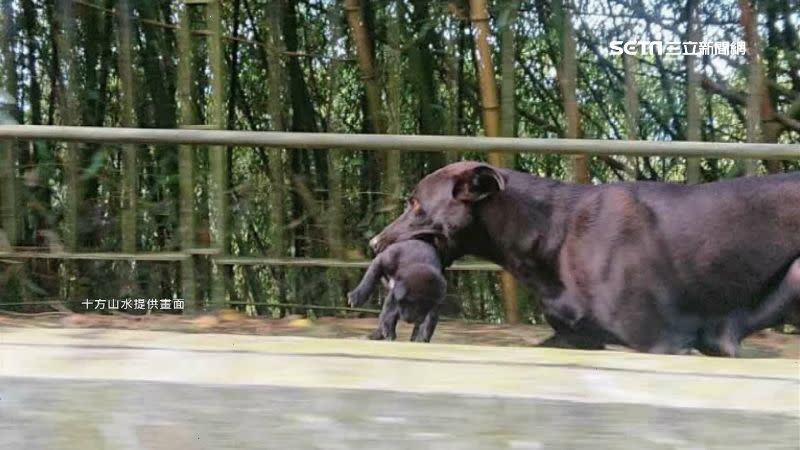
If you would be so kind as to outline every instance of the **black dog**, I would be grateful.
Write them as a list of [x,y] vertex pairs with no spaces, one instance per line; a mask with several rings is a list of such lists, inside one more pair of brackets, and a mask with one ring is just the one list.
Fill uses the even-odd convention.
[[414,325],[411,341],[429,342],[437,325],[439,310],[444,301],[446,292],[446,281],[442,273],[442,265],[434,247],[429,243],[418,240],[407,240],[389,246],[374,259],[362,280],[356,288],[348,294],[348,303],[354,307],[362,305],[372,294],[379,279],[384,277],[388,278],[389,293],[385,299],[379,319],[379,327],[368,337],[375,340],[385,339],[393,341],[396,337],[395,329],[398,318]]
[[596,349],[615,342],[646,352],[681,353],[694,348],[711,355],[735,355],[741,340],[752,332],[778,324],[800,300],[800,173],[734,179],[694,186],[651,182],[620,183],[595,186],[564,183],[474,162],[462,162],[446,166],[421,180],[412,194],[407,210],[370,242],[376,252],[398,241],[433,237],[446,264],[468,253],[498,263],[539,294],[547,319],[556,333],[541,345]]

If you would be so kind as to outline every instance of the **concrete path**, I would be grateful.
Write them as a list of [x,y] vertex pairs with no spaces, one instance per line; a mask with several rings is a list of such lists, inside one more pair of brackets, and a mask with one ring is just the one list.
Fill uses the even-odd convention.
[[613,352],[583,352],[545,349],[375,342],[369,341],[127,331],[123,330],[0,328],[0,448],[62,449],[301,448],[345,449],[448,448],[460,449],[525,448],[800,448],[800,361],[784,359],[718,359],[693,356],[660,356]]

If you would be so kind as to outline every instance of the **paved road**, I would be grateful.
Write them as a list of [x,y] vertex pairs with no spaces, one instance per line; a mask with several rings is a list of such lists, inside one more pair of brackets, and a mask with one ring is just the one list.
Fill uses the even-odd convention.
[[800,366],[797,360],[733,360],[604,352],[576,352],[542,349],[476,347],[335,340],[94,330],[0,329],[0,449],[182,449],[269,448],[374,449],[425,448],[448,449],[541,448],[759,448],[800,448]]

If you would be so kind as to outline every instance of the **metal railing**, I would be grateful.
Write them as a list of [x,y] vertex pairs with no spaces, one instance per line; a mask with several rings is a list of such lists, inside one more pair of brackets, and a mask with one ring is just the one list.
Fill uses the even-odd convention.
[[119,144],[169,144],[250,146],[282,148],[313,148],[394,151],[443,151],[531,153],[641,156],[672,156],[749,159],[800,159],[800,144],[738,143],[677,141],[634,141],[578,139],[501,138],[420,135],[396,135],[272,132],[184,129],[154,129],[13,125],[1,125],[0,130],[0,139],[39,140],[49,140],[72,142]]
[[[733,143],[672,141],[659,142],[571,139],[496,138],[449,136],[344,134],[235,131],[197,129],[153,129],[10,125],[0,125],[0,142],[18,140],[44,140],[66,142],[117,144],[157,144],[231,146],[252,146],[282,149],[314,148],[389,151],[440,151],[529,153],[646,156],[673,156],[746,159],[800,159],[800,144]],[[0,248],[0,259],[13,260],[39,259],[80,260],[112,260],[184,262],[197,255],[208,255],[217,266],[256,265],[291,267],[344,268],[364,268],[370,262],[321,258],[297,258],[251,257],[228,255],[219,248],[183,248],[178,252],[142,253],[102,252],[98,253],[18,251]],[[8,193],[14,190],[13,159],[5,157],[12,153],[4,151],[0,158],[0,188]],[[480,263],[457,263],[449,269],[459,271],[496,271],[501,269],[494,264]],[[15,212],[5,205],[1,214],[6,220],[2,223],[13,223]],[[339,307],[323,307],[327,309],[348,309]]]

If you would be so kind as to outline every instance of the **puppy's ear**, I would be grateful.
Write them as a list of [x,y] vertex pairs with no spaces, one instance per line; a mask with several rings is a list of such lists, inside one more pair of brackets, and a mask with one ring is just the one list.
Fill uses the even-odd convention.
[[395,280],[393,284],[392,290],[392,294],[395,300],[399,301],[405,298],[408,294],[408,290],[405,284],[402,280]]
[[477,202],[505,189],[505,180],[501,173],[493,167],[488,165],[479,165],[457,175],[453,190],[453,197],[464,202]]

